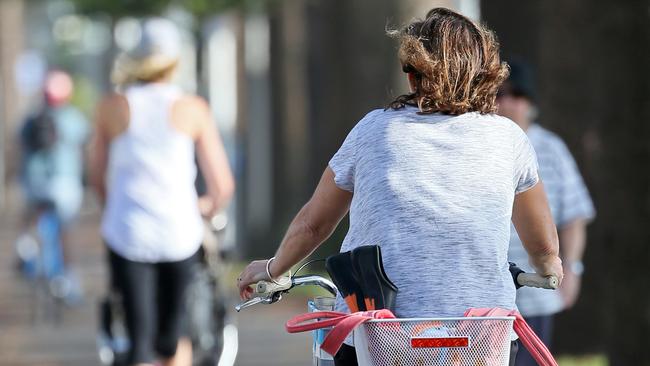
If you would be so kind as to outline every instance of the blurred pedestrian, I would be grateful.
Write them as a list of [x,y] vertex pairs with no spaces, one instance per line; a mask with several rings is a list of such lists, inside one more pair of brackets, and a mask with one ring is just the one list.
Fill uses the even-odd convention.
[[[519,310],[543,341],[550,347],[554,315],[573,306],[579,295],[582,273],[584,269],[582,260],[586,242],[586,226],[595,216],[594,206],[573,157],[562,139],[536,122],[536,96],[532,72],[529,66],[522,62],[510,62],[511,71],[509,78],[502,86],[498,94],[498,113],[516,122],[526,133],[537,154],[540,176],[544,182],[544,187],[558,232],[560,249],[564,270],[564,278],[559,291],[554,291],[531,288],[518,289],[516,302]],[[527,254],[514,227],[512,227],[509,251],[509,260],[518,264],[523,270],[531,270]],[[517,354],[516,366],[537,365],[529,353],[524,349]]]
[[[78,277],[71,268],[72,263],[68,240],[69,229],[77,216],[82,203],[83,193],[83,149],[89,133],[88,123],[82,113],[70,103],[74,87],[72,79],[67,73],[55,69],[46,75],[43,90],[44,102],[36,113],[28,118],[21,128],[20,134],[22,157],[21,181],[27,200],[26,222],[29,227],[33,224],[39,213],[46,209],[53,209],[59,221],[58,240],[63,250],[63,277],[68,284],[66,293],[63,295],[68,303],[78,303],[81,299],[81,285]],[[36,242],[24,233],[17,241],[18,251],[23,260],[29,260],[26,256],[29,246],[33,247]]]
[[[159,18],[142,21],[142,36],[136,47],[118,57],[112,77],[120,91],[106,96],[97,107],[93,160],[93,182],[104,207],[101,232],[109,250],[110,265],[115,284],[122,296],[130,342],[128,363],[151,365],[159,357],[164,365],[191,365],[192,349],[185,328],[185,295],[204,234],[201,215],[209,216],[224,208],[233,194],[234,182],[225,152],[207,103],[199,97],[185,94],[170,82],[179,61],[181,43],[179,31],[172,22]],[[198,198],[194,185],[196,176],[195,151],[207,186],[208,195]]]

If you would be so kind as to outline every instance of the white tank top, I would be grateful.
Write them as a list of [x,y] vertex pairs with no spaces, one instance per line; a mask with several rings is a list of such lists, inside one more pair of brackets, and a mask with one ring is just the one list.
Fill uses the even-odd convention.
[[159,262],[178,261],[188,258],[198,250],[203,238],[203,223],[199,212],[195,185],[196,172],[194,143],[191,137],[177,130],[172,126],[170,116],[172,105],[182,94],[179,88],[168,84],[153,83],[131,86],[125,93],[130,109],[130,120],[127,130],[113,140],[110,145],[107,182],[107,200],[102,222],[102,234],[109,247],[118,254],[132,261],[145,262]]

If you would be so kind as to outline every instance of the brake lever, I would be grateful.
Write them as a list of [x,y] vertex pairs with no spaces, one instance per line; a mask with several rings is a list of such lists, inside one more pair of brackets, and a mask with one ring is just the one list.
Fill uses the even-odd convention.
[[241,310],[246,308],[257,304],[262,303],[266,300],[268,299],[260,297],[256,297],[239,304],[235,306],[235,310],[238,312],[242,311]]
[[235,311],[240,312],[241,310],[254,305],[262,303],[263,304],[272,304],[282,299],[282,292],[275,292],[266,297],[257,297],[253,298],[235,306]]

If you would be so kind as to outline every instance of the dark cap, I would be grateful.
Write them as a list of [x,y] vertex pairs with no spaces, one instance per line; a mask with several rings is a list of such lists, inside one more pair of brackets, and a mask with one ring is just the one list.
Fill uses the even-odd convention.
[[508,78],[502,86],[500,92],[511,94],[515,96],[522,96],[534,101],[536,100],[537,94],[536,96],[535,86],[532,69],[527,63],[517,60],[510,60],[508,63],[510,67],[510,74]]

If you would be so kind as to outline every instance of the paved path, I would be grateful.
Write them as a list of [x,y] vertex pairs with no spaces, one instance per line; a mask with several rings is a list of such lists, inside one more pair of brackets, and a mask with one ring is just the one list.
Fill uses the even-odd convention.
[[[14,204],[0,214],[0,275],[0,365],[85,366],[100,365],[95,352],[96,304],[105,291],[106,271],[103,259],[104,251],[98,232],[99,213],[96,208],[88,207],[83,211],[77,226],[70,237],[76,259],[78,272],[83,280],[86,297],[85,303],[79,307],[64,310],[59,325],[52,322],[32,322],[34,293],[31,285],[17,275],[13,268],[14,254],[13,243],[19,231],[19,216]],[[291,335],[284,332],[284,322],[293,315],[304,312],[306,300],[293,298],[272,306],[264,306],[238,315],[240,339],[240,351],[236,365],[249,366],[265,365],[270,366],[302,366],[310,364],[310,339],[308,334]]]

